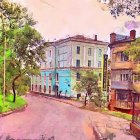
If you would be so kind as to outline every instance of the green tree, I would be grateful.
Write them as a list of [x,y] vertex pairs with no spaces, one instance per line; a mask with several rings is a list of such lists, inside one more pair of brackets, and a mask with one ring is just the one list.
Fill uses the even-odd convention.
[[78,81],[74,87],[74,89],[78,92],[80,92],[85,94],[85,107],[87,103],[87,97],[89,96],[90,99],[98,93],[100,92],[100,88],[98,86],[98,77],[95,73],[94,75],[94,72],[88,71],[81,73],[81,78],[79,82]]
[[[125,51],[125,53],[128,57],[129,55],[129,60],[135,62],[136,62],[140,61],[140,38],[137,38],[135,41],[131,42],[130,48]],[[135,70],[139,75],[140,73],[140,65],[137,65],[136,69]]]
[[[16,89],[18,92],[20,91],[28,88],[23,87],[23,83],[25,83],[21,80],[25,80],[27,75],[29,76],[33,74],[35,74],[39,72],[39,67],[40,61],[44,60],[45,56],[45,49],[46,45],[44,45],[44,41],[41,36],[33,27],[36,23],[33,19],[31,15],[29,15],[27,9],[18,4],[9,2],[8,0],[4,0],[0,2],[0,18],[1,22],[0,23],[0,27],[2,31],[0,35],[1,39],[1,44],[4,44],[4,40],[6,37],[6,45],[7,43],[6,52],[6,86],[9,91],[9,87],[13,87],[12,88],[14,96],[13,102],[17,101],[16,100]],[[1,53],[0,62],[0,66],[4,65],[3,64],[3,57],[4,45],[0,46],[0,55]],[[22,89],[18,87],[22,85]]]
[[105,9],[109,8],[108,9],[113,17],[117,18],[118,16],[123,15],[131,16],[131,17],[135,18],[135,17],[140,15],[140,1],[138,0],[98,0],[99,2],[104,4],[104,6],[105,4],[107,8]]

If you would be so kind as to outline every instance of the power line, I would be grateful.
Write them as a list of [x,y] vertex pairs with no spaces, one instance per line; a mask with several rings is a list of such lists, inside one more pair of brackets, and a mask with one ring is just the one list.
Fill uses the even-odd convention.
[[57,8],[56,7],[45,0],[40,0],[41,2],[53,8]]

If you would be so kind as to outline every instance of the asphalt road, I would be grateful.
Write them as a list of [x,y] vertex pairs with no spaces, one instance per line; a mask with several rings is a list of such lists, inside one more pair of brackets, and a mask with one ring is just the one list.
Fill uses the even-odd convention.
[[0,140],[16,140],[16,139],[20,140],[24,139],[31,140],[40,140],[38,139],[47,140],[93,140],[95,139],[92,126],[90,121],[89,116],[85,111],[72,106],[67,104],[52,100],[37,96],[38,97],[32,96],[27,96],[26,98],[28,102],[28,106],[25,111],[16,113],[0,118]]

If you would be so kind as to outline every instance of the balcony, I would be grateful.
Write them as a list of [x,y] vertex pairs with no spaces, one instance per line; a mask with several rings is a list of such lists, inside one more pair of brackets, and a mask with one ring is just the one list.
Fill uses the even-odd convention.
[[126,101],[117,100],[116,102],[116,106],[114,107],[118,108],[127,109],[132,109],[132,102]]
[[132,90],[132,86],[131,82],[123,81],[111,81],[111,88],[114,89],[121,89],[128,90]]
[[132,69],[133,67],[133,63],[129,61],[123,61],[119,62],[115,62],[111,64],[111,69],[115,70],[120,69]]

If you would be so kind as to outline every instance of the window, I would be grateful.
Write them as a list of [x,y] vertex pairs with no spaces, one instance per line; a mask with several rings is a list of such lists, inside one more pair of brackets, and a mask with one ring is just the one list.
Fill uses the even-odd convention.
[[51,49],[49,52],[49,56],[51,57]]
[[45,68],[47,68],[47,63],[45,61]]
[[101,61],[98,61],[98,67],[101,68]]
[[50,69],[52,64],[50,61],[49,65],[50,63]]
[[77,54],[80,54],[80,46],[77,46]]
[[78,82],[80,79],[80,73],[76,73],[76,78]]
[[60,80],[59,79],[59,76],[57,72],[56,74],[56,81]]
[[102,55],[102,49],[99,49],[99,57],[103,56]]
[[91,67],[91,60],[88,60],[88,67]]
[[60,61],[58,61],[58,67],[60,67]]
[[122,52],[121,53],[121,61],[128,61],[128,56],[126,55]]
[[120,77],[121,81],[128,81],[129,79],[129,74],[121,74]]
[[50,72],[49,76],[49,80],[52,80],[52,74]]
[[91,56],[92,52],[92,48],[88,48],[88,55]]
[[80,67],[80,60],[76,60],[76,67]]

